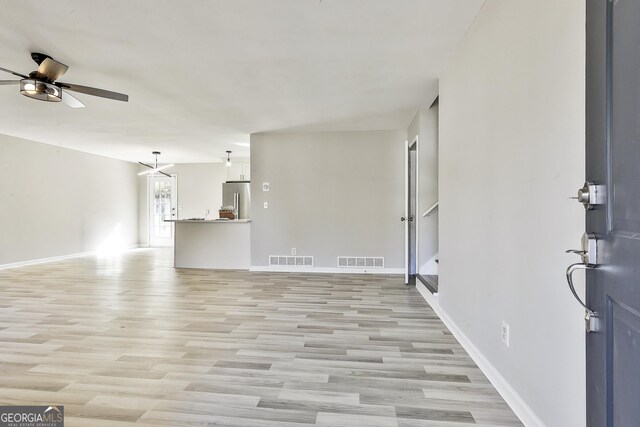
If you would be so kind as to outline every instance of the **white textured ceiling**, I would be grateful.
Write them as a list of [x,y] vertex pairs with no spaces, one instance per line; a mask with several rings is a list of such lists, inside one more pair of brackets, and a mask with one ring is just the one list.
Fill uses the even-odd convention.
[[[160,150],[165,162],[218,162],[228,148],[238,155],[246,155],[248,148],[235,144],[248,142],[250,132],[301,130],[366,130],[406,128],[417,108],[428,106],[437,92],[437,78],[485,0],[128,0],[63,0],[52,2],[25,0],[4,3],[0,17],[0,66],[26,74],[37,67],[28,54],[33,51],[43,52],[70,66],[62,81],[127,93],[131,102],[125,103],[78,94],[86,109],[72,109],[63,104],[41,102],[21,96],[16,86],[0,86],[0,133],[132,161],[152,159],[151,150]],[[0,79],[12,79],[11,75],[0,72]]]

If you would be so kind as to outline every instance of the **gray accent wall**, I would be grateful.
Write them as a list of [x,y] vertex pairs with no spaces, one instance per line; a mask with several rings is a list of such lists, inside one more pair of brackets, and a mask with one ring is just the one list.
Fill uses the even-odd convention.
[[[252,222],[251,242],[252,266],[268,266],[268,255],[290,255],[292,247],[297,249],[297,255],[314,256],[316,268],[337,268],[337,256],[384,256],[386,268],[404,268],[403,223],[399,220],[404,211],[404,145],[406,131],[372,131],[367,132],[281,133],[251,134],[251,160]],[[261,185],[266,181],[270,184],[270,191],[264,192]],[[270,205],[264,210],[264,201]]]
[[0,265],[16,263],[88,252],[98,250],[108,242],[114,246],[129,247],[138,245],[138,214],[136,176],[137,165],[131,163],[4,135],[0,135],[0,207]]
[[[584,208],[572,199],[585,177],[585,1],[579,0],[520,2],[488,0],[453,56],[440,81],[440,166],[439,170],[440,224],[439,304],[441,309],[519,396],[518,407],[528,406],[541,423],[529,421],[528,425],[583,427],[585,423],[585,352],[584,311],[572,297],[565,280],[565,270],[577,257],[563,253],[567,249],[579,248],[584,226]],[[510,347],[502,345],[501,338],[501,321],[510,324]],[[583,274],[576,274],[576,287],[583,293]]]

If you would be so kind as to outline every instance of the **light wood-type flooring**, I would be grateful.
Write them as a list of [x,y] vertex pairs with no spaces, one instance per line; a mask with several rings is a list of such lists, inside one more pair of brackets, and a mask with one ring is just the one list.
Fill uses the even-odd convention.
[[406,288],[400,276],[265,273],[172,269],[172,250],[140,249],[109,258],[89,257],[0,271],[0,405],[65,405],[66,426],[191,426],[214,425],[245,426],[439,426],[444,427],[521,425],[504,401],[414,288]]

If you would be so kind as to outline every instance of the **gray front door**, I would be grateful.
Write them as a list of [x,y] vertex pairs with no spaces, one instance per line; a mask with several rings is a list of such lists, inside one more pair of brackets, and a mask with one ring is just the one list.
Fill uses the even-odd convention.
[[587,426],[592,427],[640,427],[640,0],[587,0],[586,168],[587,180],[592,182],[599,193],[586,212],[586,231],[594,236],[598,255],[594,268],[587,270],[586,289],[586,306],[596,314],[598,322],[594,324],[594,331],[587,333]]

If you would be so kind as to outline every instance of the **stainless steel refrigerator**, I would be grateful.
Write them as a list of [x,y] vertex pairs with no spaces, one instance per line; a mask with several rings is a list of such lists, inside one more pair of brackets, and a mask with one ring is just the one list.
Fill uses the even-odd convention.
[[232,207],[237,214],[236,219],[250,219],[251,208],[250,191],[250,181],[228,181],[222,184],[222,207]]

